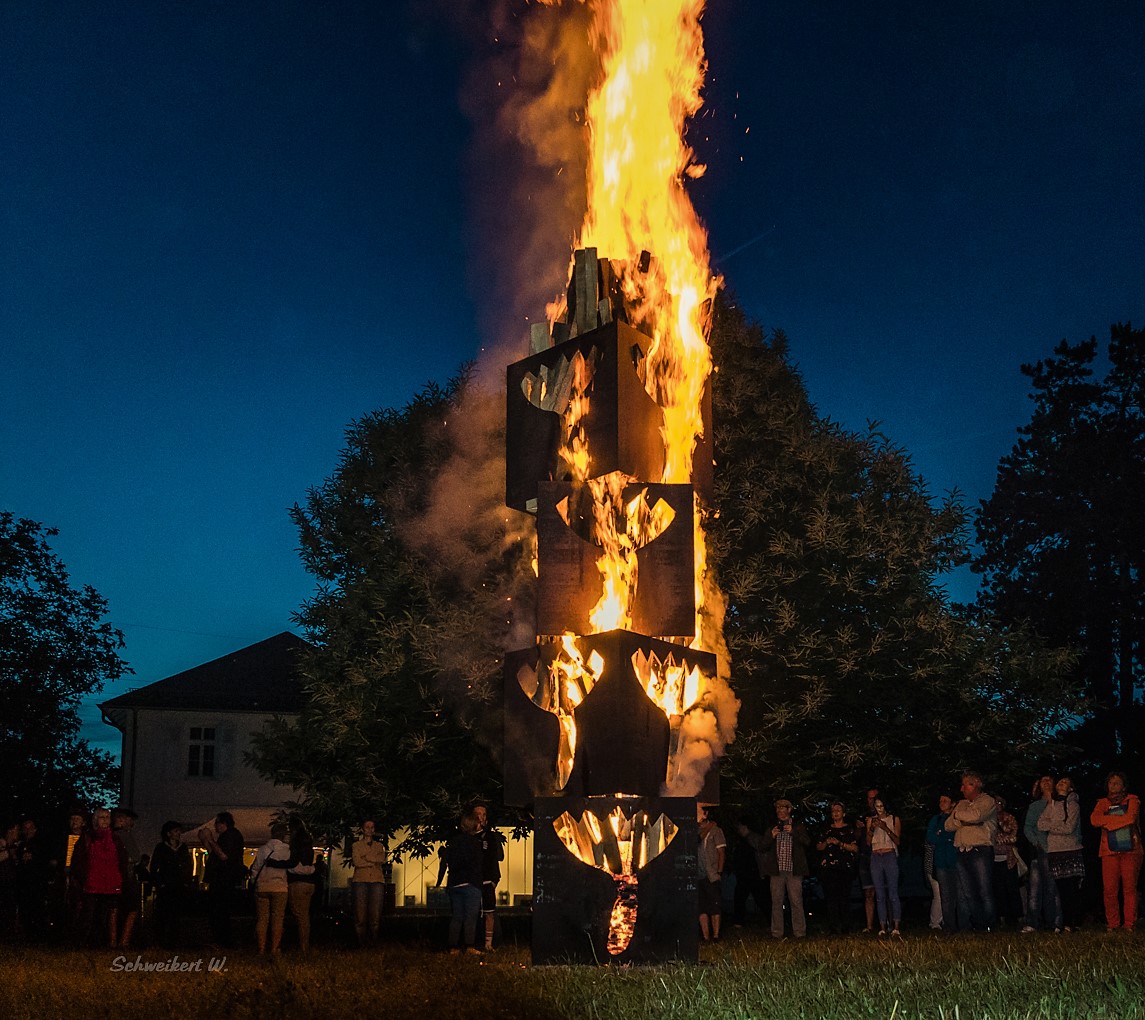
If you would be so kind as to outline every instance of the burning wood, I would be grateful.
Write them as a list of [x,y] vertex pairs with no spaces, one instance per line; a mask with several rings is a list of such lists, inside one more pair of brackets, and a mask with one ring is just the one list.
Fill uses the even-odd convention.
[[695,632],[693,501],[691,487],[653,484],[614,484],[625,481],[625,476],[609,476],[614,479],[613,489],[598,496],[593,487],[551,482],[539,485],[537,519],[538,551],[537,629],[540,634],[597,633],[617,628],[674,637],[691,637]]
[[[526,786],[535,797],[554,787],[571,797],[633,795],[648,798],[682,786],[693,796],[703,788],[734,722],[731,693],[717,667],[722,650],[722,597],[707,574],[704,522],[711,487],[710,356],[706,340],[717,280],[710,270],[705,238],[681,182],[700,173],[682,139],[685,119],[699,110],[704,64],[699,18],[703,0],[588,0],[602,78],[587,100],[588,205],[571,261],[568,288],[548,309],[549,325],[531,328],[531,355],[507,368],[506,503],[537,515],[538,641],[537,657],[507,670],[506,725],[516,739],[533,742],[515,757],[531,770]],[[553,827],[567,853],[609,875],[614,884],[606,951],[614,957],[628,952],[635,932],[647,818],[641,811],[593,810],[558,815]],[[660,828],[652,860],[673,841]],[[541,724],[534,710],[546,711],[557,725]],[[538,873],[544,849],[537,829]]]
[[536,803],[536,849],[533,904],[534,918],[533,958],[537,963],[648,960],[695,959],[698,941],[694,899],[697,829],[694,801],[680,798],[632,798],[618,796],[594,798],[541,798]]

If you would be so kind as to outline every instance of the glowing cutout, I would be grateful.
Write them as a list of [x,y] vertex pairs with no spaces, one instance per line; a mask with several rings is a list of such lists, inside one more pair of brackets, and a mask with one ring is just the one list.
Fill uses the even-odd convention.
[[591,810],[584,811],[579,822],[567,811],[553,822],[554,829],[568,851],[583,863],[607,872],[616,884],[617,895],[611,911],[607,950],[614,957],[626,950],[635,931],[638,899],[638,872],[665,850],[680,829],[663,813],[652,822],[645,811],[637,811],[629,819],[618,805],[603,821]]

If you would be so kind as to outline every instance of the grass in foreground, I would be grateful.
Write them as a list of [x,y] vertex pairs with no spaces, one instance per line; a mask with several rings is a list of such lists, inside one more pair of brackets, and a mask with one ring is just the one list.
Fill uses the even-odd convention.
[[[481,958],[447,956],[422,944],[387,945],[375,951],[316,950],[307,958],[288,953],[272,964],[246,952],[228,956],[223,973],[200,972],[138,973],[112,970],[114,951],[83,952],[15,947],[0,949],[0,1015],[11,1018],[76,1015],[155,1018],[175,1014],[231,1020],[376,1014],[385,1020],[526,1017],[539,1019],[622,1020],[629,1017],[700,1018],[704,1020],[873,1017],[900,1020],[1008,1020],[1012,1018],[1145,1018],[1145,937],[1084,933],[1066,937],[1006,935],[935,938],[920,934],[892,944],[861,937],[776,943],[754,936],[730,939],[704,952],[701,964],[633,968],[531,967],[526,947],[510,947]],[[162,962],[172,955],[159,950],[137,951],[144,961]],[[180,952],[180,960],[198,960],[200,952]]]

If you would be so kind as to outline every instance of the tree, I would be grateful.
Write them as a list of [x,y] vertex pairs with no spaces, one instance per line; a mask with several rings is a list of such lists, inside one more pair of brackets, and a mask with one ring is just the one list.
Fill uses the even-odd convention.
[[[831,796],[855,796],[874,779],[904,803],[917,803],[938,786],[949,789],[963,765],[1024,780],[1067,710],[1060,683],[1067,654],[1046,651],[1022,632],[974,624],[950,608],[937,581],[943,570],[966,556],[967,516],[955,497],[934,506],[906,457],[875,429],[856,437],[816,414],[779,333],[768,343],[732,304],[721,301],[713,330],[716,481],[710,557],[729,600],[726,627],[732,658],[732,684],[742,703],[738,733],[725,763],[725,799],[750,805],[781,791],[815,804]],[[294,511],[306,564],[320,587],[298,616],[316,647],[302,667],[309,702],[297,723],[276,722],[257,743],[256,760],[265,776],[306,790],[302,807],[317,827],[334,834],[375,811],[387,832],[410,827],[409,848],[420,853],[470,799],[497,797],[500,720],[496,707],[504,651],[532,643],[532,519],[504,508],[503,401],[462,375],[443,390],[430,385],[402,411],[381,411],[353,425],[337,470]]]
[[837,795],[857,801],[862,788],[875,782],[902,808],[928,806],[934,790],[954,788],[959,769],[973,767],[996,779],[1023,783],[1066,713],[1062,682],[1067,655],[1047,651],[1023,632],[973,623],[947,603],[940,575],[967,557],[968,515],[954,493],[935,504],[905,455],[871,424],[864,434],[851,433],[817,414],[796,371],[789,365],[787,341],[781,332],[767,340],[731,303],[720,304],[712,338],[714,360],[713,411],[717,465],[716,513],[711,526],[713,559],[729,603],[725,631],[732,660],[732,684],[742,702],[737,736],[726,761],[725,795],[758,801],[782,793],[816,804]]
[[58,813],[73,802],[105,801],[117,787],[117,771],[112,757],[80,739],[79,704],[85,695],[92,694],[131,671],[118,653],[124,647],[123,634],[104,620],[107,603],[93,587],[72,588],[66,567],[52,551],[48,540],[59,532],[6,511],[0,513],[0,693],[4,707],[0,717],[0,765],[4,818],[15,818],[19,812]]
[[500,697],[501,662],[513,625],[511,598],[526,576],[529,548],[521,517],[503,507],[503,410],[501,404],[470,385],[466,371],[444,388],[429,384],[405,409],[378,411],[353,424],[335,473],[291,511],[301,537],[303,559],[319,588],[296,617],[315,646],[301,664],[307,703],[296,723],[276,719],[255,742],[254,761],[264,776],[306,791],[299,806],[316,830],[336,837],[370,815],[388,837],[406,827],[407,839],[398,850],[425,853],[430,841],[450,831],[464,803],[499,797]]
[[1142,684],[1145,626],[1145,405],[1145,331],[1126,324],[1111,327],[1107,370],[1101,380],[1094,374],[1099,345],[1095,337],[1080,344],[1058,343],[1051,357],[1020,369],[1031,380],[1034,411],[1013,449],[1000,461],[994,492],[979,508],[977,534],[981,549],[973,567],[984,576],[978,605],[1006,621],[1025,622],[1054,645],[1077,649],[1074,689],[1089,698],[1089,711],[1072,736],[1097,764],[1119,760],[1136,771],[1145,765],[1145,716],[1137,699]]

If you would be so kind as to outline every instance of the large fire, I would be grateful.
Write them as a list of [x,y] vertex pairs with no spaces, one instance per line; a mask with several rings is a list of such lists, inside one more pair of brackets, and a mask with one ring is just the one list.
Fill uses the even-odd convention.
[[[643,370],[645,388],[662,409],[665,462],[661,482],[686,483],[692,480],[693,455],[703,430],[702,400],[712,369],[708,338],[712,302],[720,280],[712,273],[705,235],[683,183],[704,173],[684,139],[686,123],[702,108],[701,90],[706,67],[700,23],[704,0],[590,0],[591,40],[601,65],[601,77],[587,100],[587,208],[575,246],[600,255],[620,289],[628,319],[653,340]],[[570,477],[593,488],[594,537],[603,592],[590,617],[592,633],[630,627],[637,575],[635,551],[666,527],[662,507],[623,507],[620,493],[633,479],[618,473],[590,479],[591,452],[578,425],[588,409],[592,368],[581,360],[570,377],[562,457]],[[694,516],[695,649],[721,649],[722,599],[706,577],[705,511],[697,497]],[[642,681],[650,697],[670,716],[679,717],[703,695],[704,683],[698,674],[685,681],[655,664],[645,667]],[[594,677],[569,658],[562,667],[584,693],[591,689]],[[575,728],[570,717],[562,721],[569,756],[575,749]],[[553,320],[567,310],[562,297],[548,309]]]
[[594,5],[593,36],[603,64],[604,80],[588,99],[587,119],[590,141],[587,209],[577,247],[595,247],[602,256],[635,267],[644,251],[655,253],[655,272],[621,274],[621,284],[634,319],[644,323],[653,339],[647,385],[665,411],[664,437],[668,455],[663,482],[689,482],[696,439],[702,432],[701,397],[712,366],[707,342],[711,305],[719,281],[711,273],[706,234],[683,186],[683,178],[702,174],[684,140],[685,122],[699,112],[705,65],[700,19],[704,0],[607,0]]
[[[560,736],[547,718],[537,729],[543,761],[557,741],[557,786],[583,800],[579,821],[566,810],[553,825],[568,852],[612,877],[615,889],[606,945],[611,957],[629,952],[636,928],[641,870],[679,831],[665,814],[653,821],[644,810],[594,809],[607,794],[634,798],[696,796],[703,792],[734,725],[735,702],[726,683],[722,596],[707,573],[704,500],[711,478],[711,437],[705,434],[712,368],[708,339],[718,280],[711,270],[706,238],[684,186],[703,172],[684,139],[686,125],[700,110],[705,61],[699,21],[704,0],[579,0],[579,12],[599,70],[584,102],[586,209],[574,243],[568,289],[549,308],[549,324],[531,328],[532,356],[509,366],[508,503],[538,516],[538,627],[544,633],[534,685],[521,683],[535,704],[557,716]],[[533,787],[552,786],[547,774]]]

